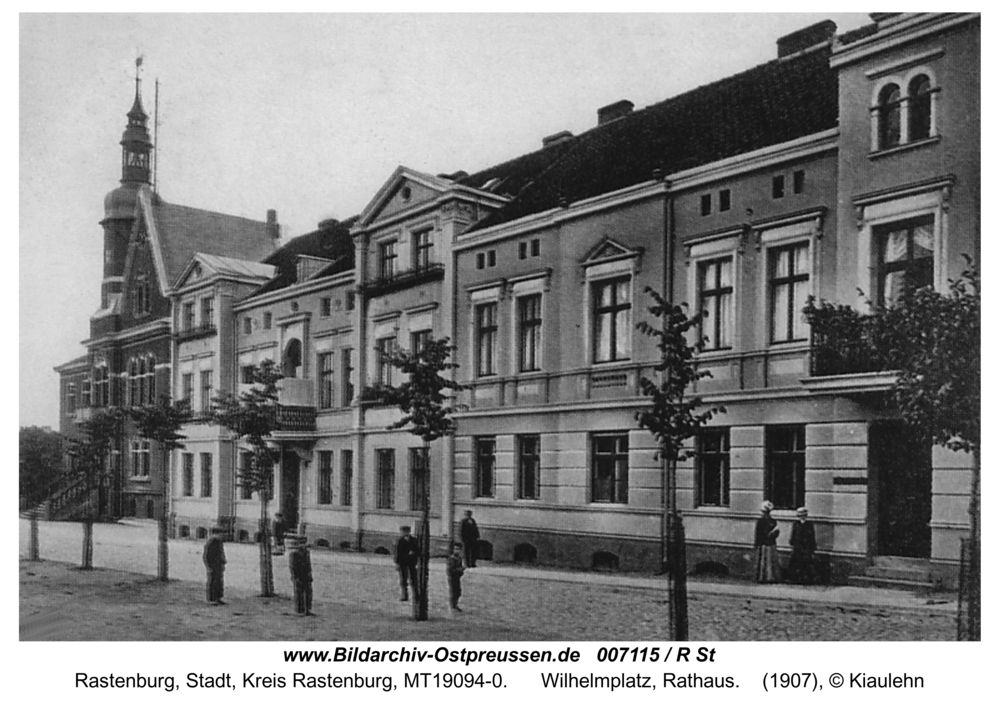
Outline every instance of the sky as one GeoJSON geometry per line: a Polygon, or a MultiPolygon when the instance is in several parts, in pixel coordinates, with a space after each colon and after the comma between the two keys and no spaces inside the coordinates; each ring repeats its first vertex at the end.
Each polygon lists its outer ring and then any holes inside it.
{"type": "Polygon", "coordinates": [[[58,378],[53,367],[83,354],[91,314],[98,308],[102,267],[103,198],[120,180],[120,140],[135,91],[136,56],[143,56],[142,93],[147,113],[154,114],[154,80],[159,79],[157,191],[168,202],[263,220],[268,209],[276,208],[284,240],[311,231],[326,217],[346,218],[361,211],[399,164],[430,173],[474,172],[539,148],[543,137],[566,129],[576,134],[596,125],[596,109],[624,98],[639,108],[775,58],[777,37],[829,18],[844,32],[869,22],[865,14],[755,14],[336,15],[20,14],[19,73],[19,424],[58,427],[58,378]]]}

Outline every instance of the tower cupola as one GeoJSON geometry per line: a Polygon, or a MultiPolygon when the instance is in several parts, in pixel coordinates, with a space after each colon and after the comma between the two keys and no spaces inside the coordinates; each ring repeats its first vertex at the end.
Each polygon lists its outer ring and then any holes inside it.
{"type": "Polygon", "coordinates": [[[121,184],[129,184],[150,183],[150,160],[153,146],[147,126],[148,117],[142,105],[141,92],[141,79],[136,75],[136,90],[133,105],[127,114],[128,123],[121,140],[122,152],[122,173],[121,184]]]}

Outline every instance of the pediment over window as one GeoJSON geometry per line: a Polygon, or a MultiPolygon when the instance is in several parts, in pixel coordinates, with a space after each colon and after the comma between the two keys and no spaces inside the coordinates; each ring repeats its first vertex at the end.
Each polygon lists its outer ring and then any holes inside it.
{"type": "Polygon", "coordinates": [[[581,262],[581,265],[586,268],[595,265],[627,259],[640,259],[643,252],[642,248],[633,249],[623,245],[611,238],[605,238],[593,248],[581,262]]]}

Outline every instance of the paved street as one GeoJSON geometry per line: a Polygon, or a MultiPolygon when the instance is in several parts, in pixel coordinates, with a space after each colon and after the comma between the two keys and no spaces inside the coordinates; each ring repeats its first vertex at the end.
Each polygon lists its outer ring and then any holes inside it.
{"type": "MultiPolygon", "coordinates": [[[[227,543],[226,607],[203,605],[204,570],[201,563],[201,541],[175,540],[170,543],[172,583],[167,587],[140,577],[116,573],[102,585],[100,573],[74,573],[56,565],[22,563],[21,619],[49,609],[40,596],[51,582],[78,582],[80,591],[64,590],[74,595],[73,619],[84,619],[90,602],[102,606],[92,618],[104,628],[90,639],[249,640],[255,639],[378,640],[446,639],[517,640],[667,640],[665,581],[651,576],[568,571],[485,563],[465,573],[461,615],[448,615],[443,560],[431,563],[431,621],[419,625],[410,619],[410,605],[399,601],[395,569],[389,557],[313,550],[316,619],[299,620],[292,613],[286,557],[275,557],[277,599],[258,599],[257,546],[227,543]],[[115,633],[119,621],[107,619],[109,611],[121,611],[128,632],[115,633]]],[[[693,581],[690,585],[691,639],[699,640],[953,640],[955,606],[949,595],[932,601],[901,592],[843,587],[796,587],[693,581]]],[[[138,574],[156,575],[156,526],[151,522],[95,525],[94,563],[99,567],[138,574]]],[[[81,525],[74,523],[41,523],[41,558],[74,566],[80,559],[81,525]]],[[[28,522],[20,520],[20,555],[27,554],[28,522]]]]}

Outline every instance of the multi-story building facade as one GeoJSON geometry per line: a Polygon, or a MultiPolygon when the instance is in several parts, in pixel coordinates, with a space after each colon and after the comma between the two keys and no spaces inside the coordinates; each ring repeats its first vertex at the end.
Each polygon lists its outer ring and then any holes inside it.
{"type": "MultiPolygon", "coordinates": [[[[642,376],[653,377],[658,350],[634,325],[648,316],[648,287],[704,313],[698,363],[712,374],[692,391],[727,410],[692,441],[695,456],[678,469],[678,497],[687,527],[690,566],[708,563],[746,572],[759,502],[770,499],[780,524],[805,505],[816,522],[820,550],[833,581],[860,574],[883,557],[896,557],[917,576],[953,581],[961,537],[966,531],[971,458],[913,443],[890,404],[891,371],[825,368],[801,311],[809,296],[865,308],[859,287],[872,302],[891,303],[905,285],[943,289],[979,251],[979,16],[959,14],[876,14],[870,26],[837,37],[833,23],[821,23],[779,39],[776,60],[636,112],[627,100],[600,109],[597,126],[577,136],[565,132],[546,138],[541,149],[476,174],[431,175],[400,167],[359,215],[291,241],[258,265],[188,255],[186,273],[205,268],[207,279],[173,279],[173,394],[195,398],[209,389],[240,390],[241,370],[270,358],[283,370],[274,498],[284,515],[320,545],[388,552],[398,524],[411,524],[429,501],[432,536],[444,545],[463,510],[473,510],[483,533],[483,553],[497,560],[640,569],[658,565],[665,479],[652,435],[636,426],[642,376]],[[361,400],[366,385],[399,381],[382,355],[396,346],[419,347],[424,336],[448,337],[456,344],[457,380],[466,384],[456,437],[434,443],[425,457],[418,438],[390,426],[399,413],[361,400]],[[207,286],[232,303],[211,310],[219,332],[183,333],[207,286]]],[[[175,459],[173,502],[178,524],[189,529],[227,523],[237,539],[253,537],[259,505],[238,489],[242,453],[226,434],[203,424],[175,459]],[[194,477],[201,482],[212,502],[200,502],[194,477]],[[214,453],[203,469],[195,457],[214,453]]],[[[64,366],[64,399],[84,385],[75,361],[64,366]]],[[[89,396],[104,379],[94,373],[89,396]]],[[[245,253],[214,253],[249,261],[245,253]]]]}

